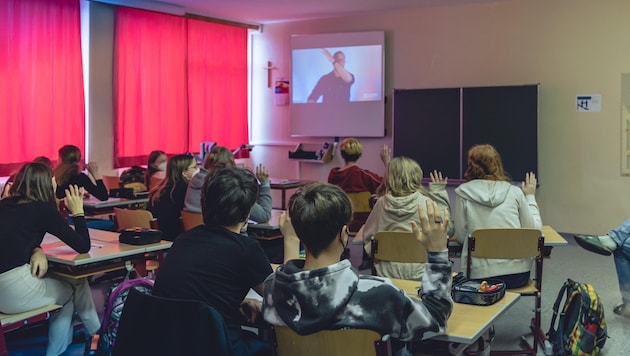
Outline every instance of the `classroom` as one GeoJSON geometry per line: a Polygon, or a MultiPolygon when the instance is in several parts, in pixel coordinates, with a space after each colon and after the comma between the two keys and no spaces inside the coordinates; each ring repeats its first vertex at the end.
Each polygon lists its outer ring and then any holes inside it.
{"type": "MultiPolygon", "coordinates": [[[[528,0],[452,1],[438,5],[426,0],[423,6],[410,6],[377,11],[340,13],[300,18],[262,19],[245,13],[240,17],[231,16],[239,11],[213,10],[211,3],[202,5],[194,1],[169,1],[178,7],[193,8],[200,15],[260,27],[249,32],[249,90],[248,113],[250,157],[239,162],[249,167],[263,163],[274,178],[325,182],[331,168],[344,165],[339,152],[335,151],[330,162],[322,164],[289,159],[287,153],[300,144],[319,148],[325,142],[332,143],[336,137],[292,137],[289,105],[276,105],[275,91],[268,81],[291,80],[290,36],[304,34],[385,31],[385,54],[384,93],[388,100],[395,89],[468,87],[538,84],[538,167],[534,167],[540,184],[536,192],[536,198],[544,224],[563,234],[603,234],[627,219],[630,203],[618,198],[630,193],[630,149],[627,112],[630,102],[623,75],[630,72],[630,49],[626,44],[630,29],[627,25],[630,2],[623,0],[590,1],[586,0],[528,0]],[[587,94],[601,95],[601,111],[585,112],[576,108],[576,97],[587,94]]],[[[89,20],[89,59],[84,64],[91,76],[87,90],[90,124],[86,139],[89,143],[86,154],[106,173],[118,172],[112,153],[115,144],[112,101],[113,79],[112,72],[101,68],[112,68],[114,14],[113,3],[126,1],[86,1],[89,20]]],[[[361,138],[364,154],[360,162],[363,168],[382,174],[384,169],[378,153],[383,145],[393,146],[392,130],[393,124],[392,101],[386,100],[384,116],[384,136],[361,138]]],[[[616,289],[613,264],[607,264],[604,273],[616,289]]],[[[623,335],[630,327],[627,322],[617,321],[615,335],[623,335]]],[[[603,354],[613,355],[613,345],[623,341],[612,339],[603,354]]],[[[275,209],[281,199],[279,191],[273,190],[272,196],[275,209]]],[[[552,299],[559,285],[551,285],[546,295],[552,299]]],[[[448,186],[449,194],[453,202],[455,186],[448,186]]],[[[440,167],[423,167],[426,179],[429,170],[440,167]]],[[[526,177],[513,177],[516,182],[526,177]]],[[[591,258],[585,254],[578,258],[591,258]]]]}

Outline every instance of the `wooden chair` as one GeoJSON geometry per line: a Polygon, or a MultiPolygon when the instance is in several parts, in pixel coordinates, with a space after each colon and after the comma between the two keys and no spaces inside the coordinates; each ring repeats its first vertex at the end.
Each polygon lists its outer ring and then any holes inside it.
{"type": "Polygon", "coordinates": [[[377,273],[374,261],[376,260],[393,262],[414,263],[427,263],[427,257],[426,250],[415,238],[412,232],[388,231],[382,231],[376,233],[371,242],[372,275],[377,275],[377,273]]]}
{"type": "Polygon", "coordinates": [[[362,192],[348,193],[347,194],[351,201],[352,205],[352,219],[348,227],[348,234],[351,236],[355,236],[358,231],[365,222],[370,213],[372,209],[370,202],[371,200],[371,193],[367,191],[362,192]]]}
{"type": "Polygon", "coordinates": [[[202,213],[196,213],[183,210],[182,209],[181,214],[181,215],[184,231],[187,231],[195,227],[204,223],[203,221],[203,217],[202,213]]]}
{"type": "Polygon", "coordinates": [[[108,191],[112,189],[118,189],[122,187],[119,176],[113,176],[103,175],[102,178],[104,184],[108,191]]]}
{"type": "Polygon", "coordinates": [[[382,336],[378,333],[374,331],[365,329],[351,329],[327,330],[304,336],[299,335],[288,327],[284,326],[274,326],[277,344],[277,356],[312,355],[343,356],[349,355],[378,356],[392,355],[391,346],[389,335],[382,336]]]}
{"type": "Polygon", "coordinates": [[[527,285],[520,288],[511,289],[507,291],[518,293],[522,296],[531,296],[535,298],[534,314],[530,324],[533,334],[533,342],[531,346],[523,336],[527,349],[523,350],[512,350],[498,351],[492,350],[491,354],[527,354],[536,356],[539,344],[544,345],[545,337],[541,327],[541,302],[542,284],[544,237],[541,231],[536,229],[514,228],[496,228],[492,229],[477,229],[468,238],[468,255],[466,262],[468,279],[472,274],[472,258],[503,259],[533,259],[535,263],[535,280],[530,279],[527,285]]]}
{"type": "Polygon", "coordinates": [[[0,337],[0,356],[9,356],[5,339],[4,334],[42,321],[48,320],[52,314],[58,312],[61,307],[60,305],[51,304],[37,309],[21,313],[11,314],[6,314],[0,313],[0,324],[1,328],[0,337]]]}
{"type": "MultiPolygon", "coordinates": [[[[114,215],[116,224],[119,229],[126,229],[139,227],[140,228],[148,228],[157,229],[158,227],[157,221],[149,211],[140,209],[128,209],[114,208],[114,215]]],[[[146,261],[144,266],[146,270],[143,272],[141,265],[136,264],[136,268],[141,275],[146,275],[146,271],[152,271],[155,273],[159,267],[159,262],[151,259],[146,261]]],[[[161,259],[159,255],[157,259],[161,259]]]]}
{"type": "Polygon", "coordinates": [[[221,314],[212,307],[200,301],[165,298],[146,294],[132,288],[126,300],[120,320],[115,343],[112,355],[231,355],[231,344],[225,323],[221,314]]]}

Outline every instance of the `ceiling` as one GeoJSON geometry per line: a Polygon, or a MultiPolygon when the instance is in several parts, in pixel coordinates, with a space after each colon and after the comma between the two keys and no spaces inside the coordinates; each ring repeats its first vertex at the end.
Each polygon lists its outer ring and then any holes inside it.
{"type": "MultiPolygon", "coordinates": [[[[255,24],[259,24],[345,16],[371,12],[410,8],[468,4],[469,3],[476,3],[506,1],[507,0],[170,0],[162,2],[183,6],[186,12],[223,19],[255,24]]],[[[133,4],[135,0],[126,0],[133,4]]]]}

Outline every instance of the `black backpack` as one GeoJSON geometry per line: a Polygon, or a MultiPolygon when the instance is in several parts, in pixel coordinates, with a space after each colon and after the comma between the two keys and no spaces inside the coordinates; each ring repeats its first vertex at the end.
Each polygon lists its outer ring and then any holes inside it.
{"type": "Polygon", "coordinates": [[[547,336],[553,347],[553,354],[564,356],[576,355],[585,356],[595,356],[599,354],[605,343],[608,336],[603,307],[592,285],[578,282],[569,279],[563,285],[553,306],[553,315],[547,336]],[[559,316],[557,330],[555,323],[558,314],[560,303],[565,295],[566,291],[566,299],[559,316]]]}

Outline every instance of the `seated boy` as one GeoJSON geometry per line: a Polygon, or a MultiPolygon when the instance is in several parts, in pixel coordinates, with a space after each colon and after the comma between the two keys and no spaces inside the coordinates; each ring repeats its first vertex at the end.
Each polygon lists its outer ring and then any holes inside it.
{"type": "Polygon", "coordinates": [[[418,207],[421,220],[421,227],[410,221],[416,239],[424,246],[428,253],[428,261],[422,282],[422,301],[410,298],[387,278],[368,276],[359,276],[348,260],[339,261],[339,257],[348,242],[347,224],[351,217],[352,206],[349,198],[339,187],[322,183],[313,183],[306,186],[292,197],[289,204],[289,214],[283,213],[279,220],[285,243],[285,263],[264,281],[263,315],[265,320],[273,325],[286,325],[303,336],[322,330],[349,328],[370,329],[394,338],[393,347],[397,354],[407,354],[405,342],[421,338],[426,331],[444,332],[453,304],[450,294],[452,278],[445,237],[449,218],[448,211],[444,211],[443,221],[435,203],[427,200],[426,208],[418,207]],[[298,253],[300,240],[306,251],[306,261],[293,259],[298,253]]]}
{"type": "Polygon", "coordinates": [[[257,241],[239,233],[247,221],[258,194],[258,183],[254,175],[248,170],[229,167],[217,170],[203,185],[201,197],[204,224],[185,232],[176,239],[161,267],[155,283],[153,294],[161,297],[198,300],[214,307],[223,317],[227,326],[232,345],[233,355],[268,355],[271,346],[258,340],[252,334],[241,330],[241,324],[244,320],[242,313],[246,310],[250,321],[254,321],[256,315],[260,310],[260,302],[245,298],[250,288],[262,295],[263,281],[272,271],[269,261],[257,241]]]}

